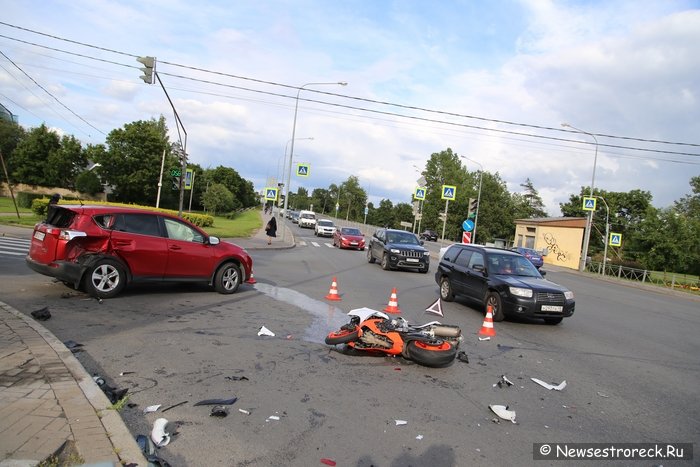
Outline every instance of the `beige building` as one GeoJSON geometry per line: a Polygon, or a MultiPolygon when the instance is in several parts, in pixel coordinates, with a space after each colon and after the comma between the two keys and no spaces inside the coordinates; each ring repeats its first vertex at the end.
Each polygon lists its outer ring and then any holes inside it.
{"type": "Polygon", "coordinates": [[[586,224],[586,217],[558,217],[551,218],[519,219],[515,221],[516,227],[514,241],[514,246],[530,248],[547,253],[544,259],[545,264],[550,264],[578,270],[586,224]]]}

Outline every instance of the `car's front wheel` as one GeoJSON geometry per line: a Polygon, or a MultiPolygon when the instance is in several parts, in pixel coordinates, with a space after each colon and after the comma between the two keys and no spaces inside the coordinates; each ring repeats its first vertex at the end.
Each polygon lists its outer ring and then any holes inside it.
{"type": "Polygon", "coordinates": [[[367,257],[368,263],[375,263],[375,259],[372,253],[371,247],[368,247],[367,252],[367,257]]]}
{"type": "Polygon", "coordinates": [[[500,296],[497,292],[493,291],[489,292],[486,298],[485,303],[487,310],[489,305],[492,309],[492,318],[494,322],[498,322],[503,321],[504,317],[502,306],[502,301],[500,296]]]}
{"type": "Polygon", "coordinates": [[[390,266],[388,256],[385,252],[382,256],[381,261],[381,263],[380,263],[383,270],[389,270],[390,268],[390,266]]]}
{"type": "Polygon", "coordinates": [[[223,294],[231,294],[236,292],[242,280],[240,269],[235,263],[227,263],[218,270],[215,276],[214,283],[214,287],[217,292],[223,294]]]}
{"type": "Polygon", "coordinates": [[[126,274],[122,265],[116,261],[108,258],[99,259],[89,270],[85,278],[85,290],[92,296],[96,298],[113,298],[122,291],[126,284],[126,274]]]}

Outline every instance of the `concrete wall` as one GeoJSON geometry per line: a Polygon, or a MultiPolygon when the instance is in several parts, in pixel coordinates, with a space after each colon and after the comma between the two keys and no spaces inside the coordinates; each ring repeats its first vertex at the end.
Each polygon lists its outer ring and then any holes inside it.
{"type": "Polygon", "coordinates": [[[581,226],[563,226],[559,223],[536,222],[530,224],[520,223],[516,224],[514,246],[521,246],[548,253],[544,258],[545,263],[574,269],[578,269],[581,253],[584,230],[581,226]]]}

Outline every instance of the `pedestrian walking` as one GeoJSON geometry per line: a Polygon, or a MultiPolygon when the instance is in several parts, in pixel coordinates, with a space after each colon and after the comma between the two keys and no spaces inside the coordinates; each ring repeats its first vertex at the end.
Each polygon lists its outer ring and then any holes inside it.
{"type": "Polygon", "coordinates": [[[265,228],[265,231],[268,237],[268,245],[271,245],[272,238],[276,237],[277,224],[274,216],[272,216],[268,222],[265,228]]]}

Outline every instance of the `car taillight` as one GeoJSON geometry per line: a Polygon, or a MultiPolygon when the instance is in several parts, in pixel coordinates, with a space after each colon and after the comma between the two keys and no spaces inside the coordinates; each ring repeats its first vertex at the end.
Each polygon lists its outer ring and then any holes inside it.
{"type": "Polygon", "coordinates": [[[69,241],[75,238],[80,237],[84,237],[88,235],[85,232],[72,230],[61,230],[59,234],[59,238],[60,240],[69,241]]]}

